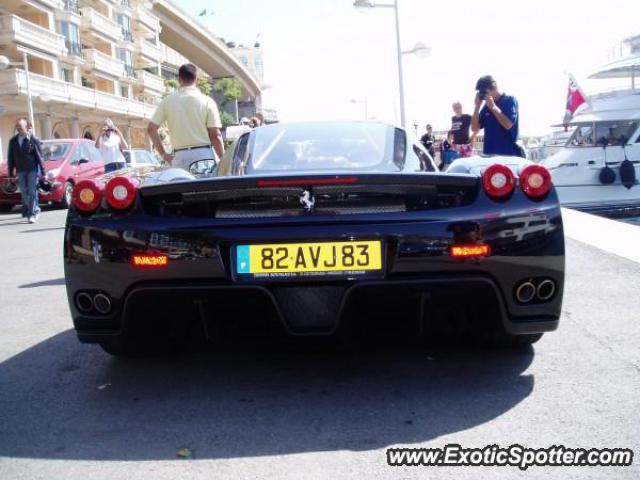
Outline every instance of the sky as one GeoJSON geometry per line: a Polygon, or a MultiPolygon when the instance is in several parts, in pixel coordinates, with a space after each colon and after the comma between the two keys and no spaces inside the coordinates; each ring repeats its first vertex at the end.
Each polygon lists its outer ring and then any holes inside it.
{"type": "MultiPolygon", "coordinates": [[[[420,0],[398,0],[402,50],[410,50],[418,41],[428,45],[432,53],[426,58],[403,54],[406,114],[408,126],[418,125],[418,133],[430,122],[437,131],[449,129],[452,101],[461,100],[466,113],[472,113],[476,78],[489,73],[496,79],[500,91],[517,97],[520,108],[520,131],[522,135],[544,135],[563,119],[569,72],[587,93],[621,84],[617,81],[587,79],[588,74],[621,53],[621,40],[640,33],[640,0],[609,0],[605,3],[559,0],[494,0],[487,4],[463,0],[455,2],[420,0]]],[[[214,13],[198,18],[218,36],[239,44],[252,45],[259,38],[264,57],[265,82],[269,87],[263,94],[263,106],[277,109],[281,121],[319,119],[365,119],[365,108],[370,119],[399,123],[398,76],[393,8],[375,8],[366,13],[357,12],[350,0],[176,0],[184,10],[196,16],[204,9],[214,13]]],[[[392,0],[375,0],[384,4],[392,0]]]]}

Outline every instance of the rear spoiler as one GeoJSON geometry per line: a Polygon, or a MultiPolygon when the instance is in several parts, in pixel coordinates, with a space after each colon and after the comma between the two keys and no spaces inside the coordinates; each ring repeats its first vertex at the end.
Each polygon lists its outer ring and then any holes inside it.
{"type": "Polygon", "coordinates": [[[157,185],[143,186],[138,190],[143,198],[176,194],[180,194],[184,197],[198,197],[204,195],[222,200],[269,194],[290,195],[299,195],[303,189],[312,189],[316,195],[345,192],[354,193],[358,192],[401,193],[418,194],[435,193],[439,187],[476,187],[479,183],[479,176],[467,174],[418,173],[414,174],[402,174],[368,173],[366,174],[255,176],[217,177],[157,185]]]}

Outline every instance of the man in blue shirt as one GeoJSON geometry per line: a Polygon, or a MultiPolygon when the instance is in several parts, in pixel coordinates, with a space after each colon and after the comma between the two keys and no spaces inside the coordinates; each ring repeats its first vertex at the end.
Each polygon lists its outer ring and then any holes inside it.
{"type": "Polygon", "coordinates": [[[472,119],[472,132],[477,133],[484,128],[484,144],[483,153],[487,155],[502,155],[521,156],[521,149],[516,143],[518,136],[518,103],[514,97],[499,92],[497,85],[492,76],[487,75],[482,77],[477,81],[476,88],[478,92],[475,99],[475,107],[472,119]],[[481,108],[483,101],[485,105],[481,108]]]}

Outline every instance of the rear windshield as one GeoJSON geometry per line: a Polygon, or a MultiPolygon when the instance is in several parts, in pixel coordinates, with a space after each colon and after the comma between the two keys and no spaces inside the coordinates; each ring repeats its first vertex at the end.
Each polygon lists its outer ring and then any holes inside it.
{"type": "Polygon", "coordinates": [[[47,142],[43,144],[44,161],[55,161],[60,160],[67,156],[72,146],[72,144],[68,142],[47,142]]]}
{"type": "Polygon", "coordinates": [[[254,131],[255,136],[247,166],[247,173],[281,172],[290,171],[334,171],[339,170],[398,171],[400,167],[393,162],[394,140],[394,128],[387,125],[372,123],[304,123],[288,125],[283,124],[261,127],[254,131]]]}

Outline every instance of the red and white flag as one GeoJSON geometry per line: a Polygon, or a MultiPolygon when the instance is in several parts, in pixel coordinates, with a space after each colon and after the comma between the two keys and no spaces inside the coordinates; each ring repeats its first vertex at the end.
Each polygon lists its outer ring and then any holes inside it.
{"type": "Polygon", "coordinates": [[[570,75],[567,95],[566,108],[563,123],[566,130],[570,121],[578,110],[578,109],[583,108],[588,105],[586,97],[578,85],[575,79],[570,75]]]}

